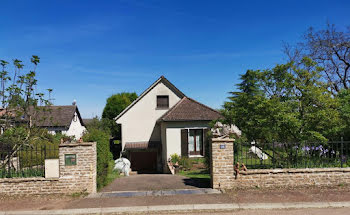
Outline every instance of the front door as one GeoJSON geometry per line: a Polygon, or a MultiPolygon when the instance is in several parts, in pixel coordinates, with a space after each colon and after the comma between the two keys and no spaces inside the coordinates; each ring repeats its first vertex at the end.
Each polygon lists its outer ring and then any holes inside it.
{"type": "Polygon", "coordinates": [[[189,131],[188,150],[190,155],[203,155],[203,129],[189,129],[189,131]]]}

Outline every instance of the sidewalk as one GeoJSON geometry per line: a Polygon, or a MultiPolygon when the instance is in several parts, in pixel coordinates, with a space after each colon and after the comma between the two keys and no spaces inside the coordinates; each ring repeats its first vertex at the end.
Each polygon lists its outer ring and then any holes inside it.
{"type": "Polygon", "coordinates": [[[0,197],[0,211],[46,211],[72,209],[78,210],[89,208],[95,210],[102,208],[134,208],[136,207],[147,208],[155,206],[160,207],[164,206],[165,208],[174,207],[178,208],[195,207],[202,205],[217,205],[235,207],[243,208],[247,205],[260,205],[259,207],[267,205],[275,205],[289,206],[294,204],[300,206],[300,202],[304,202],[304,205],[315,205],[320,204],[326,207],[350,203],[350,187],[341,187],[321,188],[313,187],[315,188],[293,189],[277,189],[273,190],[269,189],[239,190],[229,190],[224,193],[215,193],[209,194],[207,189],[199,189],[192,192],[195,193],[201,190],[204,194],[189,194],[187,190],[178,192],[173,191],[131,192],[110,192],[100,193],[86,197],[52,196],[9,197],[0,197]]]}
{"type": "Polygon", "coordinates": [[[208,212],[223,212],[227,211],[248,210],[260,210],[283,209],[293,209],[328,208],[340,208],[345,207],[350,208],[350,202],[306,202],[302,203],[268,203],[270,204],[262,203],[246,203],[240,204],[236,203],[226,204],[197,204],[175,205],[168,205],[146,206],[124,207],[91,208],[71,209],[56,210],[52,210],[20,211],[8,211],[0,212],[0,215],[11,215],[15,214],[20,215],[36,214],[39,215],[43,214],[52,215],[65,215],[72,214],[76,215],[81,214],[122,214],[139,213],[144,214],[169,212],[170,213],[183,213],[208,212]]]}

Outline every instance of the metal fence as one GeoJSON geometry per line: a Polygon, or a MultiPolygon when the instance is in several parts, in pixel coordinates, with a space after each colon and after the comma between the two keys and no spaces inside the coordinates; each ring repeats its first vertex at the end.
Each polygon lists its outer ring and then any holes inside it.
{"type": "Polygon", "coordinates": [[[342,141],[327,142],[325,143],[318,142],[296,143],[283,143],[279,142],[265,143],[235,143],[234,148],[234,163],[240,162],[240,164],[244,163],[248,169],[260,169],[283,168],[313,168],[336,167],[350,167],[350,141],[342,141]]]}
{"type": "Polygon", "coordinates": [[[18,148],[11,146],[0,145],[0,178],[12,178],[19,177],[23,178],[28,177],[45,177],[45,159],[49,159],[58,158],[58,146],[53,145],[33,146],[22,146],[18,148]]]}

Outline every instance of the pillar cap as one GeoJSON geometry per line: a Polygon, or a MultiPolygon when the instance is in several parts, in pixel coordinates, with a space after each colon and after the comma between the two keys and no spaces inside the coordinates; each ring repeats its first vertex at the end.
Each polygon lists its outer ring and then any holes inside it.
{"type": "Polygon", "coordinates": [[[223,138],[225,139],[217,138],[212,138],[212,141],[215,142],[233,142],[236,140],[232,138],[223,138]]]}

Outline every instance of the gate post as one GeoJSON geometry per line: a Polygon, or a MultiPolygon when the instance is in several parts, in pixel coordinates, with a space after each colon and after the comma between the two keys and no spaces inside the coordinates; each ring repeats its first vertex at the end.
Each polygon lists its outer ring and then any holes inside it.
{"type": "Polygon", "coordinates": [[[217,189],[222,189],[231,188],[234,177],[234,139],[230,138],[221,139],[219,138],[211,138],[210,150],[211,156],[210,155],[211,161],[211,167],[210,171],[211,175],[211,184],[212,188],[217,189]]]}

